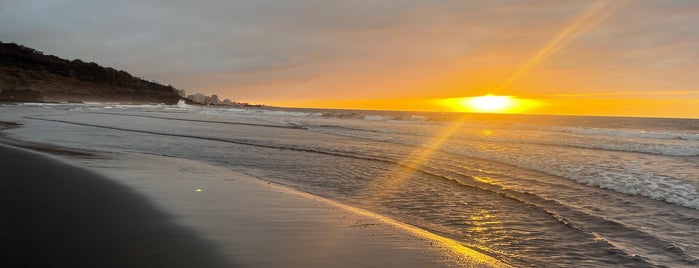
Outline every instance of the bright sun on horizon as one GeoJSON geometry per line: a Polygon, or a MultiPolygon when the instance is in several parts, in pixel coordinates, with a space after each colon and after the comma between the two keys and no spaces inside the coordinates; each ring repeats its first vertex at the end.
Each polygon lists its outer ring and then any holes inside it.
{"type": "Polygon", "coordinates": [[[515,104],[512,98],[508,96],[501,96],[488,95],[484,96],[466,98],[461,101],[461,105],[472,110],[482,112],[505,112],[509,108],[510,108],[515,104]]]}
{"type": "Polygon", "coordinates": [[[521,112],[525,105],[526,100],[518,99],[514,97],[510,96],[487,95],[481,96],[446,99],[444,104],[448,106],[453,110],[461,112],[486,113],[516,113],[521,112]]]}

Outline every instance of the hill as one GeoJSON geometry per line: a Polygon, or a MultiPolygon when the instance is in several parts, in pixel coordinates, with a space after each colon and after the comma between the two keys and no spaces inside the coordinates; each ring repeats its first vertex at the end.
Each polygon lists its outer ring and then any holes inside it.
{"type": "Polygon", "coordinates": [[[181,98],[174,87],[159,84],[135,77],[125,71],[101,66],[93,62],[87,62],[77,59],[71,61],[51,55],[46,55],[42,52],[18,44],[0,42],[0,101],[29,102],[84,102],[88,101],[103,102],[142,103],[157,103],[176,104],[181,98]]]}

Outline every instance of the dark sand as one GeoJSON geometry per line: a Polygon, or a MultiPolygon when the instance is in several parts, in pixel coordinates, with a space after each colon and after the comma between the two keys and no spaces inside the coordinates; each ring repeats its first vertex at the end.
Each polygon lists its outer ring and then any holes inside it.
{"type": "Polygon", "coordinates": [[[1,246],[0,267],[486,267],[507,265],[450,240],[376,214],[257,179],[225,168],[190,160],[132,153],[114,154],[106,157],[68,153],[53,157],[0,144],[0,228],[1,246]]]}
{"type": "Polygon", "coordinates": [[[236,267],[235,263],[221,253],[218,247],[194,234],[191,230],[174,224],[169,216],[158,210],[143,197],[127,188],[91,171],[68,165],[52,158],[12,147],[0,145],[0,236],[1,251],[0,266],[5,267],[236,267]]]}

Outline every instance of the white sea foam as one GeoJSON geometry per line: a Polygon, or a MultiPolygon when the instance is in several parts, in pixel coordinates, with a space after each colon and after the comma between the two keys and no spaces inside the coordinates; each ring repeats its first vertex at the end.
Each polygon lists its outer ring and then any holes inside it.
{"type": "Polygon", "coordinates": [[[186,104],[187,103],[183,100],[179,100],[177,104],[174,106],[181,108],[190,108],[193,106],[186,104]]]}
{"type": "Polygon", "coordinates": [[[57,106],[64,105],[60,103],[37,103],[27,102],[25,103],[20,103],[17,105],[22,106],[35,106],[46,107],[57,106]]]}
{"type": "Polygon", "coordinates": [[[230,115],[253,116],[268,116],[279,117],[283,116],[292,117],[300,117],[319,116],[322,114],[318,113],[301,112],[287,111],[269,110],[261,109],[251,109],[229,108],[224,109],[218,108],[208,108],[210,109],[205,109],[200,112],[201,114],[222,115],[230,115]]]}
{"type": "MultiPolygon", "coordinates": [[[[690,208],[699,209],[699,195],[696,188],[696,176],[672,170],[671,166],[676,169],[694,170],[684,165],[662,157],[690,157],[699,156],[698,134],[676,131],[646,131],[622,129],[592,128],[549,126],[535,127],[525,125],[491,126],[466,122],[458,132],[445,142],[446,150],[453,153],[497,161],[528,169],[532,169],[572,180],[583,184],[664,201],[690,208]],[[489,127],[495,135],[485,136],[478,134],[489,127]],[[668,164],[651,164],[663,162],[668,160],[668,164]]],[[[424,124],[429,118],[414,115],[401,117],[373,114],[368,115],[327,112],[285,111],[281,110],[208,107],[199,107],[198,113],[205,115],[229,115],[277,123],[309,126],[311,130],[329,134],[410,145],[420,144],[448,123],[424,124]]],[[[113,105],[103,109],[159,109],[160,105],[113,105]]],[[[177,104],[176,108],[188,108],[192,106],[177,104]]]]}
{"type": "MultiPolygon", "coordinates": [[[[697,170],[697,166],[685,161],[678,161],[673,157],[699,157],[699,143],[692,140],[668,139],[659,139],[619,136],[603,137],[593,134],[572,133],[546,134],[538,130],[531,133],[521,132],[519,127],[512,129],[506,128],[494,129],[495,136],[481,136],[483,126],[466,124],[461,130],[444,142],[443,147],[447,152],[501,162],[527,169],[532,169],[572,180],[582,184],[611,190],[622,193],[642,196],[699,210],[699,194],[696,187],[699,182],[699,176],[692,174],[692,170],[697,170]]],[[[427,126],[404,128],[391,125],[392,132],[377,131],[367,123],[349,128],[311,128],[324,133],[381,141],[387,141],[408,145],[423,144],[425,139],[430,138],[435,129],[427,126]]],[[[389,128],[384,122],[375,122],[383,124],[384,128],[389,128]]]]}
{"type": "Polygon", "coordinates": [[[699,210],[699,194],[693,185],[683,181],[658,174],[641,174],[634,172],[627,173],[623,172],[607,171],[599,170],[591,172],[580,172],[580,170],[572,170],[575,172],[560,172],[560,175],[590,186],[596,186],[601,188],[608,189],[623,193],[643,196],[658,200],[664,201],[699,210]]]}
{"type": "Polygon", "coordinates": [[[429,118],[425,116],[412,115],[406,119],[409,121],[428,121],[429,119],[429,118]]]}
{"type": "Polygon", "coordinates": [[[549,128],[563,132],[589,135],[612,136],[630,138],[664,139],[683,140],[690,140],[699,141],[699,133],[685,133],[681,132],[659,131],[633,130],[619,129],[597,128],[564,127],[558,127],[554,128],[549,128]]]}
{"type": "Polygon", "coordinates": [[[370,121],[383,121],[392,120],[395,118],[388,116],[370,115],[368,115],[363,117],[363,120],[370,121]]]}
{"type": "Polygon", "coordinates": [[[136,104],[134,105],[130,104],[121,104],[117,105],[114,105],[114,108],[121,109],[148,109],[163,108],[168,106],[164,104],[136,104]]]}
{"type": "MultiPolygon", "coordinates": [[[[699,194],[694,183],[689,182],[690,178],[680,179],[681,171],[672,171],[672,163],[677,168],[683,167],[680,163],[650,155],[642,156],[626,154],[622,152],[597,153],[593,151],[580,151],[573,148],[540,148],[535,145],[521,145],[493,144],[478,147],[478,150],[472,150],[476,146],[466,143],[448,145],[445,151],[471,157],[493,160],[523,168],[535,170],[575,181],[582,184],[608,189],[622,193],[643,196],[699,210],[699,194]],[[653,166],[653,162],[660,162],[653,166]]],[[[686,169],[693,166],[685,165],[686,169]]]]}
{"type": "Polygon", "coordinates": [[[319,116],[322,114],[318,113],[298,112],[281,111],[265,110],[256,110],[256,112],[264,115],[277,116],[287,116],[298,117],[319,116]]]}

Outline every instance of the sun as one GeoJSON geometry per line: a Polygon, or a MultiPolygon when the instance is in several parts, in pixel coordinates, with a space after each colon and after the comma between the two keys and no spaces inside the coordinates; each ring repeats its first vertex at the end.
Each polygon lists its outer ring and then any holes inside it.
{"type": "Polygon", "coordinates": [[[450,110],[459,112],[476,113],[504,113],[508,114],[515,113],[523,113],[540,106],[540,102],[532,99],[524,99],[510,96],[486,95],[484,96],[467,97],[457,98],[451,98],[441,99],[440,102],[442,106],[450,110]]]}
{"type": "Polygon", "coordinates": [[[476,111],[481,112],[502,112],[514,105],[513,99],[509,96],[501,96],[487,95],[485,96],[474,97],[470,98],[466,98],[461,101],[461,105],[476,111]]]}
{"type": "Polygon", "coordinates": [[[507,112],[511,109],[518,105],[515,99],[509,96],[505,96],[485,95],[487,96],[482,96],[458,99],[458,103],[464,111],[487,113],[502,113],[507,112]]]}

